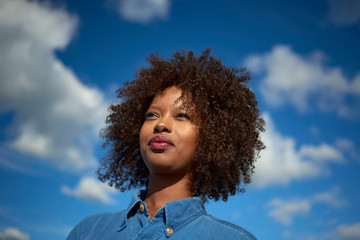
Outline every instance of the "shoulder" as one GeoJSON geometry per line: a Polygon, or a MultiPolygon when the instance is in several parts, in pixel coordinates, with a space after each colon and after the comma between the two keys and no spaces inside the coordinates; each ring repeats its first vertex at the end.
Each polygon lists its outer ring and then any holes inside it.
{"type": "Polygon", "coordinates": [[[109,222],[113,220],[115,218],[119,219],[118,218],[125,215],[126,214],[126,210],[120,210],[122,211],[117,211],[101,213],[96,214],[88,216],[79,223],[83,222],[86,223],[95,223],[99,221],[104,222],[109,222]]]}
{"type": "Polygon", "coordinates": [[[203,215],[203,219],[202,220],[207,232],[212,235],[216,232],[221,233],[223,238],[227,239],[231,239],[252,240],[256,240],[255,236],[245,229],[239,226],[229,222],[217,218],[213,216],[206,213],[206,214],[203,215]]]}
{"type": "Polygon", "coordinates": [[[89,235],[89,236],[93,233],[98,233],[106,231],[119,226],[117,226],[112,223],[117,222],[119,222],[119,219],[124,219],[124,217],[122,217],[126,214],[126,210],[121,210],[123,211],[117,211],[97,214],[88,216],[82,220],[73,228],[68,237],[67,240],[80,239],[81,237],[81,239],[85,237],[85,235],[89,235]]]}

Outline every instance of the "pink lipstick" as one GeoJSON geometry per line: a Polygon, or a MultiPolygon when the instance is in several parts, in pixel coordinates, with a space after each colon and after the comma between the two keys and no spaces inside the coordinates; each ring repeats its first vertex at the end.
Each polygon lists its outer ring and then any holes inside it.
{"type": "Polygon", "coordinates": [[[150,149],[151,148],[155,150],[163,150],[171,147],[174,146],[174,145],[171,140],[166,137],[162,136],[155,136],[157,137],[153,137],[149,142],[150,149]]]}

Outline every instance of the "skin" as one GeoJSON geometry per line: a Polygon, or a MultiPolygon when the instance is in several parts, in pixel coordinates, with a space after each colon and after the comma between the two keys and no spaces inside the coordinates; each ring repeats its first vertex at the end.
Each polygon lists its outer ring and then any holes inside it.
{"type": "Polygon", "coordinates": [[[144,201],[148,208],[150,216],[150,221],[158,210],[163,207],[165,203],[176,200],[192,197],[188,189],[190,167],[195,152],[198,135],[198,126],[194,125],[187,114],[185,110],[181,108],[183,102],[178,99],[181,95],[182,91],[176,87],[170,87],[162,94],[155,96],[146,114],[146,118],[140,130],[140,148],[142,157],[149,171],[149,182],[147,195],[144,201]],[[163,143],[151,144],[151,139],[158,136],[166,137],[172,144],[163,143]]]}

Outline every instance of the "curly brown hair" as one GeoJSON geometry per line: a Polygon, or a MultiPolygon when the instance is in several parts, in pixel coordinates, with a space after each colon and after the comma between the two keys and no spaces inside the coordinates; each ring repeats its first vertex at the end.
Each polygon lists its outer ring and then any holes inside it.
{"type": "Polygon", "coordinates": [[[188,188],[193,196],[226,201],[229,195],[234,195],[239,191],[244,193],[244,188],[240,185],[250,183],[255,161],[259,152],[265,148],[259,137],[260,132],[264,130],[264,120],[260,117],[254,93],[248,88],[247,81],[251,78],[249,72],[244,68],[229,68],[223,65],[220,60],[210,56],[210,49],[206,49],[199,57],[194,56],[193,52],[182,51],[174,53],[172,58],[168,60],[163,59],[154,53],[148,57],[149,67],[140,69],[134,76],[134,80],[125,82],[123,86],[116,91],[121,102],[110,106],[110,113],[106,119],[106,128],[102,130],[101,135],[105,140],[104,147],[110,148],[107,154],[102,160],[97,173],[100,180],[104,182],[108,180],[110,185],[124,191],[133,187],[147,186],[149,172],[143,161],[140,153],[139,138],[140,129],[145,119],[145,115],[154,97],[169,87],[174,86],[182,90],[182,96],[185,106],[193,105],[196,109],[196,116],[199,126],[199,136],[194,158],[191,165],[190,182],[188,188]]]}

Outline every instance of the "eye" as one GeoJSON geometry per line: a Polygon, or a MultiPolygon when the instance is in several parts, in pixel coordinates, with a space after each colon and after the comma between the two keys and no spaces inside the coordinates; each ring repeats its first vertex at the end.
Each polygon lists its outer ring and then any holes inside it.
{"type": "Polygon", "coordinates": [[[157,114],[153,112],[148,112],[147,114],[146,112],[145,119],[152,119],[157,117],[157,114]]]}
{"type": "Polygon", "coordinates": [[[183,118],[189,120],[190,120],[190,116],[185,113],[180,113],[175,116],[178,118],[183,118]]]}

